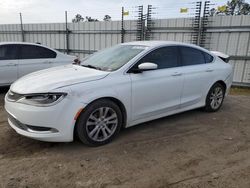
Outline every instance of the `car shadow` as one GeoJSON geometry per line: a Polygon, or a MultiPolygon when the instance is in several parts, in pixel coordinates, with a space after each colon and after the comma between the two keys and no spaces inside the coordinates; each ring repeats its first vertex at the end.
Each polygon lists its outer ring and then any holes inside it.
{"type": "Polygon", "coordinates": [[[4,94],[7,93],[10,87],[8,86],[1,86],[0,89],[0,94],[4,94]]]}
{"type": "Polygon", "coordinates": [[[189,121],[193,118],[203,114],[200,109],[189,111],[174,115],[165,117],[155,120],[144,123],[142,123],[132,127],[122,129],[119,135],[110,143],[106,145],[99,147],[90,147],[83,144],[77,139],[72,142],[66,143],[62,143],[44,142],[35,140],[18,135],[15,131],[9,128],[5,136],[5,141],[0,146],[0,155],[10,158],[13,157],[19,157],[23,156],[25,157],[41,152],[62,154],[66,151],[72,153],[84,152],[87,153],[90,151],[104,150],[115,147],[118,148],[127,144],[136,143],[142,140],[146,141],[149,139],[156,139],[163,136],[166,137],[172,134],[182,133],[190,129],[193,129],[193,125],[190,123],[183,123],[189,121]]]}
{"type": "MultiPolygon", "coordinates": [[[[163,138],[169,138],[174,135],[181,135],[191,131],[195,131],[200,129],[206,127],[206,124],[209,124],[209,121],[213,120],[214,114],[218,114],[217,117],[221,113],[220,111],[216,113],[206,113],[199,109],[188,111],[173,115],[154,120],[136,125],[128,128],[123,128],[118,136],[110,143],[106,145],[99,147],[89,147],[83,144],[77,139],[72,142],[66,143],[62,143],[44,142],[35,140],[19,135],[12,129],[8,125],[7,121],[1,122],[0,127],[4,127],[4,132],[0,133],[0,140],[2,140],[0,147],[0,156],[2,155],[4,157],[29,156],[36,153],[46,152],[47,153],[62,153],[66,151],[69,152],[76,153],[80,151],[84,153],[85,152],[103,150],[114,147],[120,148],[125,147],[126,144],[137,144],[143,142],[147,143],[147,140],[151,140],[163,138]]],[[[222,107],[221,111],[230,107],[226,102],[222,107]]],[[[6,92],[9,88],[6,86],[2,92],[6,92]]]]}
{"type": "Polygon", "coordinates": [[[7,92],[8,92],[9,88],[10,87],[0,87],[0,110],[1,108],[1,107],[4,103],[4,97],[7,92]]]}

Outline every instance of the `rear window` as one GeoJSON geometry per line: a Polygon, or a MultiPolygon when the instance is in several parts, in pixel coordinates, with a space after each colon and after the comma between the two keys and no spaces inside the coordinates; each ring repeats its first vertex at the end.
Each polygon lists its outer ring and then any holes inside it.
{"type": "Polygon", "coordinates": [[[182,46],[181,48],[180,46],[181,57],[182,65],[184,66],[193,65],[204,64],[206,63],[205,60],[203,53],[203,52],[197,49],[189,47],[186,47],[182,46]]]}
{"type": "Polygon", "coordinates": [[[56,58],[56,56],[57,54],[53,51],[49,49],[39,46],[31,45],[30,45],[21,45],[20,54],[20,58],[23,59],[33,59],[50,58],[56,58]]]}
{"type": "Polygon", "coordinates": [[[210,54],[203,52],[206,64],[207,63],[211,63],[213,60],[213,56],[210,55],[210,54]]]}

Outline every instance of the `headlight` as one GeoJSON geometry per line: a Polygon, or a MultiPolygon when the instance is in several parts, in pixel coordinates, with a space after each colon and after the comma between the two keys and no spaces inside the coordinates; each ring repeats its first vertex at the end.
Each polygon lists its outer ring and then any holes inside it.
{"type": "Polygon", "coordinates": [[[28,105],[39,106],[44,106],[42,107],[50,106],[54,105],[61,101],[67,94],[65,93],[42,93],[40,94],[26,94],[24,95],[19,99],[15,102],[26,104],[28,105]]]}

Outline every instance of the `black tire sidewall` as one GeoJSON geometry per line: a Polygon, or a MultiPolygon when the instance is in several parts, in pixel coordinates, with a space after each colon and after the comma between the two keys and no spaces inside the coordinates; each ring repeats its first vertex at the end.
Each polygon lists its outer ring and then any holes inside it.
{"type": "Polygon", "coordinates": [[[225,88],[219,83],[215,83],[210,89],[207,95],[206,100],[205,110],[209,112],[214,112],[218,111],[221,107],[223,103],[225,94],[225,88]],[[211,106],[211,103],[210,98],[211,94],[215,88],[216,88],[219,87],[221,88],[223,92],[223,96],[222,101],[220,105],[217,109],[213,109],[211,106]]]}
{"type": "Polygon", "coordinates": [[[119,132],[121,128],[122,124],[122,114],[120,109],[113,101],[104,99],[101,99],[90,104],[82,111],[76,123],[76,132],[79,139],[85,144],[91,146],[100,146],[108,143],[112,141],[114,138],[119,132]],[[118,123],[115,131],[112,136],[110,136],[107,140],[98,142],[91,139],[88,135],[86,129],[86,123],[88,119],[92,112],[101,107],[107,107],[111,108],[116,112],[118,120],[118,123]]]}

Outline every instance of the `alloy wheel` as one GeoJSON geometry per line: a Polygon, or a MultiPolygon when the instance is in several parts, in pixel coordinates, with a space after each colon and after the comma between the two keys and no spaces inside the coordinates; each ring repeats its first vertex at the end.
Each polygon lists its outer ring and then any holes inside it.
{"type": "Polygon", "coordinates": [[[117,127],[118,123],[118,118],[117,114],[112,108],[108,107],[100,107],[90,114],[90,115],[87,120],[86,125],[86,130],[89,137],[90,138],[94,141],[95,141],[99,142],[104,141],[111,137],[114,133],[117,127]]]}
{"type": "Polygon", "coordinates": [[[211,92],[210,99],[210,104],[211,108],[215,110],[219,108],[222,103],[223,99],[223,91],[221,87],[215,87],[213,91],[211,92]]]}

